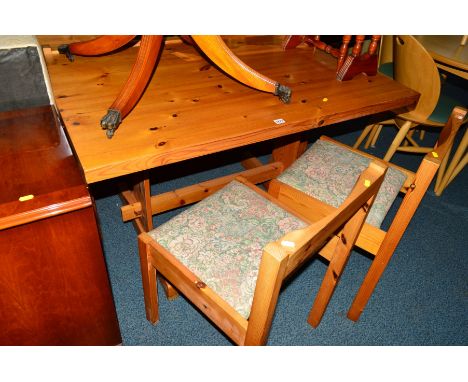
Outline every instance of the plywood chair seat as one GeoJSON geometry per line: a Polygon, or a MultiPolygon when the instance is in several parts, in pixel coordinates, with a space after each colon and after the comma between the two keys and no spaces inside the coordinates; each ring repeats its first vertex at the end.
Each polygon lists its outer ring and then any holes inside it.
{"type": "Polygon", "coordinates": [[[319,323],[347,261],[348,257],[384,177],[386,167],[373,163],[361,174],[351,194],[344,203],[313,224],[300,214],[293,211],[267,193],[240,177],[181,213],[156,229],[139,235],[139,249],[147,319],[154,324],[159,320],[157,287],[156,278],[158,272],[197,307],[238,345],[260,345],[266,342],[283,280],[326,244],[331,246],[332,259],[310,313],[309,322],[316,327],[319,323]],[[335,235],[340,232],[340,239],[335,235]]]}
{"type": "Polygon", "coordinates": [[[179,261],[192,271],[197,278],[201,280],[227,302],[245,318],[249,316],[263,248],[269,243],[277,240],[290,231],[307,227],[307,223],[256,192],[244,184],[234,180],[218,192],[212,195],[148,233],[156,242],[170,252],[179,261]]]}

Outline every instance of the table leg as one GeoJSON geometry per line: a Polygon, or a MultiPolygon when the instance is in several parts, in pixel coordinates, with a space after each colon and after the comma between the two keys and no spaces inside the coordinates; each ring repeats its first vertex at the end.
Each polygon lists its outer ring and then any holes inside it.
{"type": "Polygon", "coordinates": [[[109,53],[118,49],[131,42],[136,36],[134,35],[104,35],[90,40],[61,45],[58,48],[59,53],[64,54],[72,61],[74,60],[74,55],[91,56],[95,56],[109,53]]]}
{"type": "Polygon", "coordinates": [[[107,137],[111,139],[115,131],[121,122],[137,104],[150,80],[158,58],[163,38],[161,35],[147,36],[142,37],[140,46],[135,63],[126,82],[115,100],[109,108],[107,113],[101,120],[101,127],[106,130],[107,137]]]}
{"type": "Polygon", "coordinates": [[[291,89],[259,73],[239,59],[222,40],[221,36],[209,35],[192,35],[191,37],[202,51],[220,68],[226,73],[241,82],[256,89],[267,92],[272,93],[277,96],[285,103],[289,103],[291,96],[291,89]]]}
{"type": "Polygon", "coordinates": [[[273,149],[272,154],[272,162],[281,162],[284,166],[285,169],[289,167],[307,148],[307,141],[296,140],[292,142],[287,143],[279,142],[277,146],[273,149]]]}
{"type": "Polygon", "coordinates": [[[149,175],[145,172],[135,175],[132,180],[131,190],[121,190],[120,196],[125,204],[130,204],[139,203],[140,209],[138,217],[133,220],[133,223],[137,234],[150,231],[153,227],[152,221],[150,188],[149,175]]]}
{"type": "MultiPolygon", "coordinates": [[[[139,217],[133,219],[134,226],[138,234],[149,231],[153,229],[152,216],[150,186],[149,175],[147,172],[143,172],[136,175],[133,179],[133,183],[132,190],[121,191],[121,198],[128,204],[138,203],[141,207],[141,211],[139,211],[139,217]]],[[[162,276],[158,275],[162,284],[168,299],[172,300],[178,297],[178,293],[172,285],[167,282],[162,276]]]]}

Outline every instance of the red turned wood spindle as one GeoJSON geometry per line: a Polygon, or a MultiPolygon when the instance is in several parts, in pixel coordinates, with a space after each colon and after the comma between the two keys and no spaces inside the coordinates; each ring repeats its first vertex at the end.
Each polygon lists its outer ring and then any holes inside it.
{"type": "Polygon", "coordinates": [[[320,36],[313,36],[311,40],[312,44],[316,47],[322,50],[326,51],[327,46],[328,45],[320,40],[320,36]]]}
{"type": "Polygon", "coordinates": [[[351,40],[352,35],[344,35],[342,41],[341,47],[340,47],[338,60],[337,67],[337,73],[339,70],[342,66],[344,62],[348,52],[348,47],[351,40]]]}
{"type": "Polygon", "coordinates": [[[357,35],[355,40],[355,44],[352,51],[352,56],[356,57],[360,55],[362,50],[363,40],[364,42],[365,36],[363,35],[357,35]]]}
{"type": "Polygon", "coordinates": [[[375,55],[377,51],[378,43],[380,40],[381,36],[379,35],[373,35],[371,39],[371,42],[368,49],[368,54],[371,55],[375,55]]]}

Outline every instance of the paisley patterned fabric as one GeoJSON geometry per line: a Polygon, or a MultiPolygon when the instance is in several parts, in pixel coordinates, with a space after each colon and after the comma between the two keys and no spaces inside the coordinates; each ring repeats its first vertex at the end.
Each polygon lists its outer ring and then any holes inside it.
{"type": "Polygon", "coordinates": [[[261,258],[264,246],[268,243],[277,240],[290,231],[306,227],[306,223],[271,202],[240,182],[234,181],[223,188],[150,232],[149,235],[172,254],[201,280],[247,319],[249,316],[261,258]]]}
{"type": "MultiPolygon", "coordinates": [[[[318,139],[306,152],[278,177],[279,180],[323,202],[338,208],[350,193],[361,173],[369,165],[370,159],[330,142],[318,139]]],[[[388,168],[385,178],[367,218],[366,222],[379,228],[406,179],[406,175],[400,171],[393,168],[388,168]]]]}

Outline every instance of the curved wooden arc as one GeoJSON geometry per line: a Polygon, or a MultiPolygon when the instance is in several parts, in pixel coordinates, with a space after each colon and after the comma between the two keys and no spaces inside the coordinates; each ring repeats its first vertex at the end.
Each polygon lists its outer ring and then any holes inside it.
{"type": "Polygon", "coordinates": [[[66,55],[73,62],[73,55],[90,56],[105,54],[122,47],[134,39],[137,35],[104,35],[90,40],[74,43],[67,45],[62,45],[58,47],[59,52],[66,55]]]}
{"type": "Polygon", "coordinates": [[[116,128],[134,107],[142,95],[150,79],[158,57],[163,37],[162,35],[146,35],[142,37],[140,46],[137,57],[130,74],[126,82],[122,88],[119,94],[108,110],[108,112],[101,120],[101,127],[107,130],[107,134],[108,138],[112,138],[116,128]]]}
{"type": "Polygon", "coordinates": [[[422,94],[416,106],[413,110],[398,116],[404,119],[424,124],[434,110],[437,104],[440,95],[441,85],[439,73],[436,65],[433,59],[421,43],[412,36],[406,36],[399,35],[394,37],[393,49],[394,63],[394,79],[398,82],[422,94]]]}
{"type": "Polygon", "coordinates": [[[192,38],[203,52],[220,68],[229,75],[241,82],[256,89],[277,95],[282,101],[286,103],[290,101],[291,91],[289,88],[259,73],[240,60],[230,49],[224,42],[220,36],[210,35],[191,35],[192,38]]]}

